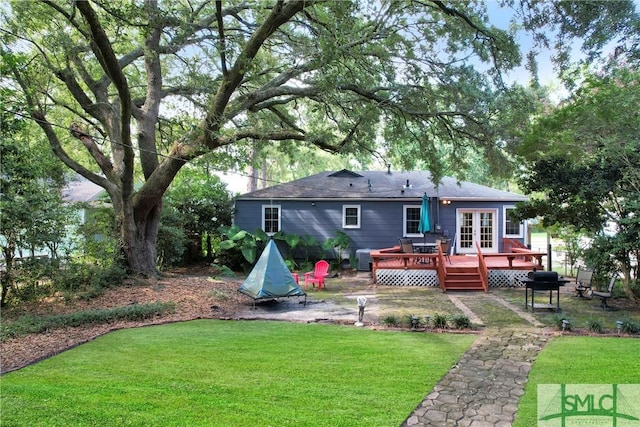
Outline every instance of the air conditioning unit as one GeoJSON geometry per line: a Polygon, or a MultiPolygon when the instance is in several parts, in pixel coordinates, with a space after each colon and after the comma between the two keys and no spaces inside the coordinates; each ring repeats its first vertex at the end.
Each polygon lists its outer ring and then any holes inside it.
{"type": "Polygon", "coordinates": [[[372,267],[371,259],[370,254],[371,249],[357,249],[356,252],[356,257],[358,261],[357,268],[358,271],[371,271],[372,267]]]}

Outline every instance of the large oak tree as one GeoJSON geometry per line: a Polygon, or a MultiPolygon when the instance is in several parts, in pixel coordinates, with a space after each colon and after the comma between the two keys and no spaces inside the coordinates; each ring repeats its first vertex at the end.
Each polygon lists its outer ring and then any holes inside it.
{"type": "MultiPolygon", "coordinates": [[[[249,141],[282,141],[286,146],[311,145],[329,152],[361,155],[379,152],[402,159],[405,167],[418,164],[431,170],[436,178],[442,175],[444,160],[461,163],[470,146],[498,164],[510,127],[521,123],[520,107],[528,104],[502,81],[505,72],[519,65],[521,56],[513,34],[490,25],[486,2],[443,2],[439,0],[362,2],[306,0],[268,1],[63,1],[15,1],[5,8],[1,31],[3,57],[11,57],[13,83],[23,91],[31,117],[39,123],[56,155],[71,169],[107,190],[113,206],[121,247],[131,272],[156,275],[156,243],[163,195],[182,166],[200,156],[213,153],[221,160],[248,152],[249,141]],[[137,178],[143,182],[139,188],[133,186],[137,178]]],[[[632,2],[503,2],[513,7],[522,27],[534,31],[543,27],[535,39],[542,46],[553,46],[562,72],[569,68],[567,53],[576,36],[582,39],[590,58],[597,57],[603,45],[614,37],[622,37],[635,14],[632,2]],[[545,30],[557,35],[555,41],[545,38],[545,30]]]]}

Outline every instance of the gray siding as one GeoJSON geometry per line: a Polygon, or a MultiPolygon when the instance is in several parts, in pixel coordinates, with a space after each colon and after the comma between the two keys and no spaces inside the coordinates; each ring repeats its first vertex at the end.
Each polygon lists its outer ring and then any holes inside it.
{"type": "MultiPolygon", "coordinates": [[[[244,229],[253,232],[262,226],[262,207],[272,204],[281,206],[281,230],[287,234],[310,235],[321,243],[336,235],[337,229],[345,232],[352,240],[351,254],[357,250],[366,248],[375,249],[390,247],[398,244],[398,238],[403,237],[403,207],[409,204],[420,208],[420,203],[404,201],[367,201],[363,202],[347,201],[313,201],[299,201],[275,200],[268,202],[257,200],[237,200],[234,223],[244,229]],[[361,211],[361,229],[342,228],[342,208],[344,204],[360,205],[361,211]]],[[[432,206],[431,218],[433,227],[439,221],[442,230],[448,232],[449,237],[453,237],[456,231],[456,209],[497,209],[497,225],[499,250],[502,251],[503,215],[504,202],[470,202],[456,202],[449,205],[432,206]]],[[[435,234],[428,234],[425,241],[432,242],[436,239],[435,234]]],[[[422,236],[414,237],[413,240],[423,240],[422,236]]],[[[511,206],[513,202],[505,204],[511,206]]]]}

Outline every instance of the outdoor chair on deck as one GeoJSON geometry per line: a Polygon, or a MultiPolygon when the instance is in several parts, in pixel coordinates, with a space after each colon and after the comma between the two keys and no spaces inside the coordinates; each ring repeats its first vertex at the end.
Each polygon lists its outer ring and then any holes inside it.
{"type": "Polygon", "coordinates": [[[400,245],[400,249],[402,253],[413,253],[414,251],[413,246],[413,242],[411,239],[401,238],[399,239],[400,245]]]}
{"type": "Polygon", "coordinates": [[[437,247],[439,245],[448,262],[451,263],[450,257],[451,241],[452,240],[447,239],[441,240],[440,239],[436,240],[436,242],[437,247]]]}
{"type": "Polygon", "coordinates": [[[588,268],[583,267],[579,267],[577,272],[576,279],[576,283],[575,290],[577,294],[575,297],[584,298],[590,294],[592,290],[592,285],[593,270],[588,268]],[[587,295],[584,294],[587,293],[587,295]]]}
{"type": "Polygon", "coordinates": [[[617,276],[617,274],[614,274],[611,279],[606,291],[592,291],[592,295],[600,298],[601,302],[600,307],[604,310],[613,309],[607,304],[607,300],[611,298],[613,294],[613,290],[617,276]]]}
{"type": "MultiPolygon", "coordinates": [[[[404,238],[400,238],[399,240],[400,244],[400,249],[402,253],[415,253],[413,242],[411,239],[404,238]]],[[[421,261],[421,260],[417,258],[412,261],[415,263],[421,261]]]]}
{"type": "Polygon", "coordinates": [[[325,286],[325,277],[328,277],[329,263],[324,260],[319,260],[315,265],[314,271],[305,273],[304,278],[304,289],[307,289],[307,284],[310,283],[314,288],[317,283],[319,291],[325,286]]]}

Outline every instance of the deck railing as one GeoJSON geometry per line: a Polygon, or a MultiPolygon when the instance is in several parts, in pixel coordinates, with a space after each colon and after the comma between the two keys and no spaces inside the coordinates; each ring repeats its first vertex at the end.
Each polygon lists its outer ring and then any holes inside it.
{"type": "Polygon", "coordinates": [[[515,248],[528,249],[523,243],[518,240],[510,238],[504,237],[503,238],[503,251],[506,252],[512,252],[512,249],[515,248]]]}
{"type": "MultiPolygon", "coordinates": [[[[388,269],[421,270],[434,270],[437,274],[440,287],[444,286],[447,273],[447,267],[446,256],[439,247],[436,253],[403,253],[400,246],[369,251],[372,263],[372,274],[374,283],[377,283],[377,272],[379,268],[388,269]]],[[[531,261],[524,268],[537,268],[543,271],[542,257],[547,255],[546,253],[538,252],[522,248],[510,248],[514,252],[491,253],[483,253],[477,244],[478,261],[483,287],[488,291],[489,283],[489,270],[496,268],[495,263],[487,262],[489,258],[503,258],[508,262],[499,269],[514,269],[514,259],[526,258],[531,261]]],[[[455,256],[452,255],[451,267],[457,267],[455,256]]],[[[456,257],[460,259],[473,259],[469,257],[456,257]]],[[[515,269],[523,269],[522,264],[515,269]]]]}
{"type": "MultiPolygon", "coordinates": [[[[529,249],[523,248],[511,248],[511,252],[491,253],[481,253],[482,257],[502,257],[507,258],[509,267],[513,267],[513,260],[517,258],[526,260],[533,263],[534,258],[537,264],[537,268],[543,270],[542,256],[547,256],[547,253],[533,251],[529,249]]],[[[480,257],[480,248],[477,244],[478,250],[478,254],[480,257]]]]}
{"type": "Polygon", "coordinates": [[[439,287],[446,293],[446,284],[447,270],[445,256],[440,245],[437,245],[437,251],[438,259],[437,272],[439,283],[439,287]]]}
{"type": "Polygon", "coordinates": [[[480,247],[479,243],[476,242],[478,257],[478,267],[480,275],[482,286],[485,292],[488,292],[489,282],[489,272],[483,255],[480,247]]]}

